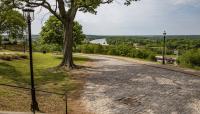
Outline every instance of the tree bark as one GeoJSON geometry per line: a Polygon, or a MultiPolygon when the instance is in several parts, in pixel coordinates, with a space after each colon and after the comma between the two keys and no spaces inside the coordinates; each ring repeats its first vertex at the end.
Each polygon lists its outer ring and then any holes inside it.
{"type": "Polygon", "coordinates": [[[63,49],[63,59],[60,65],[62,67],[68,67],[66,68],[71,69],[75,67],[75,65],[73,61],[73,56],[72,51],[73,53],[73,47],[72,49],[73,45],[73,18],[72,20],[69,16],[69,18],[65,19],[64,30],[64,34],[63,49]]]}
{"type": "MultiPolygon", "coordinates": [[[[62,19],[62,22],[64,26],[64,33],[63,50],[63,59],[60,65],[62,67],[67,67],[68,69],[72,69],[76,66],[75,65],[73,61],[73,53],[72,55],[73,47],[73,22],[77,12],[78,8],[77,8],[73,5],[71,5],[71,7],[66,13],[64,7],[63,5],[63,7],[59,7],[62,19]]],[[[62,2],[62,0],[57,0],[61,2],[60,3],[59,6],[62,2]]]]}

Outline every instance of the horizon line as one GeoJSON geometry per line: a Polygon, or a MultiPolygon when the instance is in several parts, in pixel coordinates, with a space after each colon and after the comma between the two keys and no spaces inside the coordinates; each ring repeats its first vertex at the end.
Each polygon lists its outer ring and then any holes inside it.
{"type": "MultiPolygon", "coordinates": [[[[118,34],[114,35],[106,35],[92,34],[86,34],[84,35],[97,36],[164,36],[162,34],[158,35],[160,34],[148,34],[134,35],[116,35],[118,34]]],[[[200,36],[200,34],[168,34],[168,36],[200,36]]],[[[40,35],[38,34],[31,34],[34,35],[40,35]]]]}

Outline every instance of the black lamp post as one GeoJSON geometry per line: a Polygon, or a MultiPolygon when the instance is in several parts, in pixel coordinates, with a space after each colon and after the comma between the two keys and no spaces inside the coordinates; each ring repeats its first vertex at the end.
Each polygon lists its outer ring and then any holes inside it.
{"type": "Polygon", "coordinates": [[[23,8],[23,12],[24,16],[27,21],[28,27],[28,31],[29,45],[29,49],[30,63],[30,67],[31,83],[31,89],[32,101],[31,108],[33,112],[34,114],[36,110],[39,111],[38,102],[37,104],[35,92],[34,81],[34,77],[33,66],[32,47],[31,28],[31,23],[34,19],[34,10],[29,6],[31,5],[27,5],[25,6],[27,7],[23,8]]]}
{"type": "Polygon", "coordinates": [[[165,64],[165,59],[166,47],[166,35],[167,35],[166,31],[164,31],[163,36],[164,36],[163,43],[163,54],[162,52],[163,56],[163,58],[162,56],[163,60],[162,63],[165,64]]]}

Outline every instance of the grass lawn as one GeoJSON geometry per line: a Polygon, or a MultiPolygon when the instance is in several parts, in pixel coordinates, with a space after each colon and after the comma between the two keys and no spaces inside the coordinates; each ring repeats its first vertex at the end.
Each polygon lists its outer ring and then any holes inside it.
{"type": "MultiPolygon", "coordinates": [[[[71,91],[76,89],[77,88],[77,84],[71,79],[69,73],[63,70],[58,69],[54,68],[61,62],[62,57],[61,56],[50,54],[34,53],[33,55],[34,69],[36,89],[40,89],[54,92],[58,92],[62,93],[67,90],[67,91],[71,91]]],[[[3,84],[8,84],[21,86],[26,87],[30,87],[30,76],[29,65],[29,61],[28,59],[26,60],[18,60],[8,61],[0,60],[0,83],[3,84]]],[[[22,90],[4,87],[0,86],[0,110],[7,110],[24,111],[29,110],[27,104],[30,100],[28,94],[30,95],[30,92],[28,90],[27,92],[22,90]],[[19,99],[21,99],[20,103],[22,107],[23,107],[23,104],[25,108],[22,108],[18,106],[17,106],[19,99]],[[18,97],[18,100],[16,100],[16,97],[18,97]],[[25,99],[29,99],[29,101],[27,100],[25,99]]],[[[76,64],[84,64],[87,60],[88,62],[88,58],[83,57],[76,55],[75,55],[74,59],[76,64]]],[[[46,105],[50,103],[56,104],[54,100],[51,99],[51,101],[47,102],[46,101],[46,105]]],[[[42,99],[42,97],[47,96],[45,95],[40,95],[40,100],[47,101],[44,99],[49,99],[49,98],[42,99]]],[[[57,98],[57,96],[47,95],[49,96],[53,98],[57,98]]],[[[49,109],[53,110],[52,106],[49,109]]],[[[46,110],[45,107],[44,110],[46,110]]],[[[56,105],[59,106],[61,105],[56,105]]]]}

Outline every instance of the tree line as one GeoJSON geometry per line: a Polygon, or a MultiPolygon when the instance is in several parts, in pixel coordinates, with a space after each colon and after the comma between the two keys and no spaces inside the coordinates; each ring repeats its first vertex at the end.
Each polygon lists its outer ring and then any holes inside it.
{"type": "MultiPolygon", "coordinates": [[[[106,37],[108,44],[113,45],[126,45],[142,49],[150,50],[158,54],[162,54],[163,42],[163,37],[161,36],[115,36],[111,37],[106,37]]],[[[200,36],[197,35],[195,36],[190,35],[192,36],[187,35],[189,36],[167,36],[166,45],[167,50],[166,50],[168,55],[172,55],[174,54],[174,50],[179,50],[179,54],[183,54],[184,53],[188,50],[192,49],[196,49],[200,48],[200,36]]]]}

